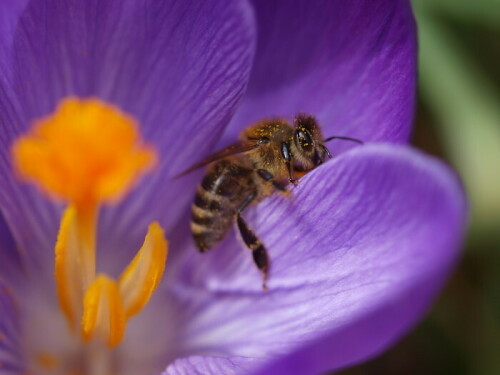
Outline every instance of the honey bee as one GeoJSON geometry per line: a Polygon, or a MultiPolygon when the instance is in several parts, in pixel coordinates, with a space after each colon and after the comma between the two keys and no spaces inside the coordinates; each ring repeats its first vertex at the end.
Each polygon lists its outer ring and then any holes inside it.
{"type": "Polygon", "coordinates": [[[293,120],[293,125],[287,120],[279,118],[263,120],[252,125],[242,131],[239,141],[213,154],[185,171],[183,175],[203,166],[209,165],[201,183],[198,187],[191,209],[191,231],[196,245],[201,252],[207,251],[223,240],[235,221],[243,242],[251,250],[254,263],[263,275],[263,289],[267,290],[266,284],[269,268],[269,259],[266,248],[242,216],[246,208],[259,202],[264,198],[276,192],[284,194],[288,193],[286,187],[289,183],[296,184],[296,173],[302,174],[316,168],[332,156],[325,143],[334,139],[340,139],[363,143],[358,139],[336,136],[324,138],[321,129],[314,116],[299,113],[293,120]]]}

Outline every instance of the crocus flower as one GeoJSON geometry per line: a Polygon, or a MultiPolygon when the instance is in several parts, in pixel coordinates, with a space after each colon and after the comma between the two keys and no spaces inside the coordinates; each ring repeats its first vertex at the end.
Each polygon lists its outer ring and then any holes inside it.
{"type": "Polygon", "coordinates": [[[9,0],[0,2],[0,210],[0,372],[7,374],[189,374],[200,373],[311,374],[360,362],[384,350],[415,324],[436,296],[456,258],[464,226],[465,198],[454,173],[441,162],[403,144],[409,137],[414,102],[416,49],[414,20],[408,1],[345,1],[225,0],[192,2],[168,0],[9,0]],[[355,147],[342,142],[328,144],[335,158],[306,175],[287,197],[272,196],[244,214],[269,250],[272,261],[267,292],[261,290],[261,277],[235,233],[205,255],[196,251],[189,232],[189,209],[201,172],[174,179],[181,171],[230,141],[250,122],[269,116],[291,116],[300,111],[315,114],[326,134],[362,138],[367,144],[355,147]]]}

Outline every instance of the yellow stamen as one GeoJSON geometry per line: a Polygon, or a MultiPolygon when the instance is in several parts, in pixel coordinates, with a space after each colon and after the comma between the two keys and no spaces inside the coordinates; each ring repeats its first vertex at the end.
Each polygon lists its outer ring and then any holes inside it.
{"type": "Polygon", "coordinates": [[[108,347],[113,347],[120,343],[124,336],[127,319],[136,314],[148,303],[163,275],[167,253],[167,243],[160,225],[155,222],[150,225],[143,246],[123,273],[119,282],[103,274],[96,275],[96,234],[99,208],[102,204],[116,201],[128,191],[139,176],[152,167],[156,160],[156,153],[140,139],[135,121],[115,107],[95,99],[84,100],[71,98],[62,100],[54,113],[36,122],[30,132],[18,139],[13,145],[12,152],[14,166],[20,176],[34,183],[50,196],[65,200],[70,203],[63,216],[55,248],[55,276],[60,306],[74,332],[80,331],[85,341],[96,338],[107,343],[108,347]]]}
{"type": "Polygon", "coordinates": [[[58,295],[61,308],[65,314],[71,327],[76,329],[77,320],[76,316],[80,313],[81,309],[82,293],[83,287],[81,284],[81,272],[79,262],[80,244],[76,227],[76,212],[74,208],[70,206],[66,210],[63,216],[55,248],[55,276],[58,295]]]}
{"type": "Polygon", "coordinates": [[[95,227],[97,222],[95,210],[83,210],[78,211],[75,206],[71,205],[64,211],[55,248],[55,274],[57,290],[61,308],[65,314],[72,329],[75,329],[82,311],[82,300],[85,292],[95,278],[95,227]]]}
{"type": "Polygon", "coordinates": [[[61,101],[55,113],[38,121],[27,135],[20,137],[15,143],[12,150],[14,165],[23,178],[33,181],[43,190],[49,194],[83,206],[94,202],[115,200],[128,191],[139,175],[151,167],[155,160],[155,153],[139,141],[135,120],[115,107],[95,99],[80,100],[75,98],[69,98],[61,101]]]}
{"type": "Polygon", "coordinates": [[[123,298],[127,318],[137,314],[147,303],[162,278],[168,251],[168,245],[164,237],[163,231],[157,222],[150,224],[143,246],[122,274],[119,280],[120,291],[123,298]]]}
{"type": "Polygon", "coordinates": [[[85,294],[83,305],[82,330],[82,335],[87,342],[96,334],[107,343],[108,347],[113,347],[120,343],[124,336],[126,319],[122,300],[117,282],[105,275],[100,274],[90,286],[85,294]]]}

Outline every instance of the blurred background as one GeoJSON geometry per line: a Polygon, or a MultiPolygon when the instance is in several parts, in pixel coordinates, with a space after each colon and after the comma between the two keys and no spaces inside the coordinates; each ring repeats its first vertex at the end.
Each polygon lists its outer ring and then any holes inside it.
{"type": "Polygon", "coordinates": [[[412,143],[429,153],[444,159],[458,171],[468,193],[471,208],[469,229],[461,261],[425,320],[389,351],[368,363],[339,372],[343,375],[374,374],[466,374],[491,375],[500,374],[500,0],[412,0],[419,31],[419,91],[415,126],[412,143]]]}

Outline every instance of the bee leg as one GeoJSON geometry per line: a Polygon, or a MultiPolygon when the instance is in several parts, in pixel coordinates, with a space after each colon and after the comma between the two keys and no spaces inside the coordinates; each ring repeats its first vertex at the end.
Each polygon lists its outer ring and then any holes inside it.
{"type": "Polygon", "coordinates": [[[280,191],[285,192],[287,191],[285,187],[279,182],[275,180],[274,181],[274,177],[269,171],[262,169],[257,169],[257,174],[264,180],[272,183],[275,189],[280,191]]]}
{"type": "Polygon", "coordinates": [[[292,156],[290,148],[290,144],[287,142],[282,142],[281,145],[281,155],[285,162],[288,172],[289,178],[289,182],[297,186],[298,182],[293,176],[293,167],[294,167],[291,162],[292,160],[292,156]]]}
{"type": "Polygon", "coordinates": [[[239,213],[237,219],[238,228],[243,240],[247,246],[252,252],[254,262],[258,269],[262,272],[263,276],[263,282],[262,286],[264,290],[268,289],[266,284],[269,266],[269,260],[266,249],[239,213]]]}
{"type": "Polygon", "coordinates": [[[246,198],[237,211],[237,225],[242,238],[248,248],[252,251],[252,255],[254,262],[257,267],[263,274],[263,282],[262,286],[264,290],[268,290],[266,283],[268,274],[269,264],[269,260],[266,249],[253,231],[248,225],[241,215],[243,211],[257,196],[256,192],[253,192],[246,198]]]}
{"type": "Polygon", "coordinates": [[[287,163],[287,167],[289,176],[289,182],[293,184],[294,185],[298,185],[298,180],[294,178],[294,168],[292,164],[288,161],[287,163]]]}

